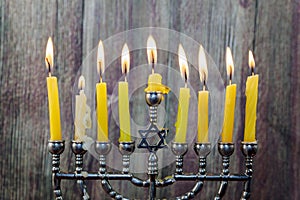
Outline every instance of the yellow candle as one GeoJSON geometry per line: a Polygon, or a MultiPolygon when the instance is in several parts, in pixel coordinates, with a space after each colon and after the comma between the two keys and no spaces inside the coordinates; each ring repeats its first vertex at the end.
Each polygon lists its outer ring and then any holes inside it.
{"type": "Polygon", "coordinates": [[[199,91],[198,94],[198,142],[201,143],[207,143],[208,141],[208,108],[209,92],[207,91],[199,91]]]}
{"type": "Polygon", "coordinates": [[[231,51],[227,46],[226,53],[226,59],[227,73],[229,76],[229,84],[226,88],[226,92],[224,110],[224,116],[222,134],[222,142],[225,143],[230,143],[232,142],[232,138],[234,125],[234,113],[235,109],[236,93],[236,84],[231,84],[231,80],[232,80],[234,69],[233,60],[232,56],[231,51]]]}
{"type": "Polygon", "coordinates": [[[96,83],[97,102],[97,113],[98,131],[98,141],[108,141],[108,121],[107,102],[107,90],[106,83],[98,83],[97,85],[96,83]]]}
{"type": "Polygon", "coordinates": [[[104,59],[104,49],[102,41],[100,39],[98,47],[97,60],[97,70],[100,77],[100,83],[97,83],[96,86],[97,109],[97,121],[98,135],[97,139],[98,141],[107,142],[108,140],[108,121],[107,100],[107,87],[105,82],[102,82],[102,75],[104,72],[105,67],[104,69],[105,64],[104,59]]]}
{"type": "Polygon", "coordinates": [[[203,91],[199,91],[198,94],[198,142],[201,143],[205,143],[209,142],[208,139],[208,108],[209,92],[205,90],[208,73],[207,66],[207,64],[204,50],[202,46],[203,45],[200,45],[198,57],[200,81],[203,82],[203,91]]]}
{"type": "MultiPolygon", "coordinates": [[[[246,102],[245,121],[244,138],[244,142],[255,142],[256,140],[255,136],[256,130],[256,112],[257,108],[258,88],[258,84],[259,76],[252,73],[252,75],[247,78],[245,95],[246,93],[246,102]]],[[[249,66],[252,70],[253,72],[255,65],[253,55],[251,51],[249,51],[249,66]]]]}
{"type": "Polygon", "coordinates": [[[190,94],[190,89],[188,88],[180,88],[179,103],[177,117],[177,121],[175,125],[176,127],[176,131],[175,142],[180,143],[185,143],[186,141],[186,137],[188,121],[189,102],[190,94]]]}
{"type": "Polygon", "coordinates": [[[233,85],[228,85],[226,88],[226,92],[224,112],[224,117],[222,135],[222,142],[225,143],[230,143],[232,142],[232,138],[234,125],[234,113],[235,109],[236,93],[236,84],[231,84],[233,85]]]}
{"type": "Polygon", "coordinates": [[[120,136],[119,141],[122,142],[127,142],[131,141],[130,130],[130,116],[129,109],[128,90],[128,83],[126,82],[119,82],[118,92],[119,102],[118,101],[119,107],[119,114],[120,132],[120,136]]]}
{"type": "Polygon", "coordinates": [[[119,142],[127,142],[131,141],[130,130],[130,115],[129,110],[128,89],[128,85],[126,77],[127,73],[128,74],[130,66],[130,56],[128,47],[126,43],[125,43],[122,50],[121,65],[122,73],[125,74],[125,82],[119,82],[118,89],[118,95],[119,99],[118,103],[119,109],[119,117],[120,131],[120,135],[119,142]]]}
{"type": "Polygon", "coordinates": [[[62,140],[61,128],[60,115],[59,96],[58,91],[57,78],[53,76],[51,76],[51,69],[53,66],[53,45],[51,37],[49,37],[46,50],[46,55],[45,60],[46,66],[49,71],[49,77],[47,77],[47,82],[48,98],[50,129],[50,140],[53,141],[57,141],[62,140]]]}
{"type": "Polygon", "coordinates": [[[190,90],[187,86],[187,82],[189,74],[188,64],[187,62],[187,58],[183,48],[181,44],[180,43],[178,50],[179,63],[181,75],[182,77],[185,81],[185,88],[180,88],[179,101],[177,117],[176,125],[175,123],[176,129],[175,142],[180,143],[184,143],[186,142],[186,138],[188,121],[189,101],[190,95],[190,90]]]}

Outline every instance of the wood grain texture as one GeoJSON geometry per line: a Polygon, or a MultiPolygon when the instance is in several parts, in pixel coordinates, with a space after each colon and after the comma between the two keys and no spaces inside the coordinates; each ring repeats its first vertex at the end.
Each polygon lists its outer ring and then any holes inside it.
{"type": "MultiPolygon", "coordinates": [[[[234,0],[226,1],[210,0],[176,1],[170,0],[154,1],[140,1],[136,0],[122,1],[113,0],[63,1],[2,0],[0,4],[0,149],[0,199],[51,199],[53,195],[51,189],[50,156],[46,147],[49,136],[49,129],[46,87],[44,60],[45,48],[48,36],[53,36],[55,48],[55,65],[54,74],[58,77],[59,83],[63,134],[68,144],[62,158],[61,170],[70,171],[74,169],[74,157],[68,147],[73,136],[72,99],[74,95],[74,83],[80,73],[93,78],[96,71],[94,63],[88,63],[92,68],[81,68],[81,64],[95,49],[100,39],[105,40],[114,35],[128,30],[143,27],[160,27],[167,28],[183,33],[201,43],[215,62],[224,80],[226,80],[225,65],[225,46],[231,47],[235,64],[235,72],[234,81],[237,85],[236,119],[234,136],[237,143],[243,139],[245,95],[245,82],[249,72],[247,68],[248,50],[253,49],[257,67],[256,71],[260,76],[257,121],[257,138],[259,142],[259,152],[255,160],[252,199],[300,199],[298,184],[300,180],[299,168],[300,152],[300,84],[299,15],[300,5],[298,0],[277,1],[245,0],[234,0]]],[[[108,82],[108,93],[111,98],[117,82],[121,77],[120,62],[117,58],[107,70],[105,78],[108,82]]],[[[113,182],[113,186],[119,191],[138,199],[145,199],[148,190],[136,189],[127,183],[113,182]]],[[[193,183],[181,184],[158,190],[158,198],[171,198],[191,188],[193,183]]],[[[71,181],[63,181],[63,192],[65,199],[79,199],[76,183],[71,181]]],[[[102,190],[99,182],[89,181],[88,186],[91,199],[110,199],[102,190]]],[[[132,116],[137,124],[144,124],[147,118],[138,117],[140,113],[147,114],[142,98],[136,97],[133,101],[142,103],[132,109],[132,116]]],[[[208,161],[208,171],[217,172],[221,170],[221,159],[215,147],[208,161]]],[[[237,145],[230,170],[235,173],[244,170],[244,160],[237,145]]],[[[178,108],[171,97],[165,104],[166,111],[172,114],[166,119],[166,123],[174,131],[173,123],[178,108]]],[[[178,70],[177,61],[171,53],[159,51],[159,62],[178,70]]],[[[207,183],[198,199],[212,199],[217,191],[218,183],[207,183]]],[[[243,188],[237,183],[230,183],[225,199],[238,199],[243,188]]],[[[143,50],[132,52],[132,69],[147,62],[143,50]]],[[[191,148],[186,158],[185,171],[195,171],[198,165],[191,148]]],[[[85,157],[85,169],[96,172],[98,167],[97,159],[88,153],[85,157]]],[[[116,133],[110,139],[117,143],[119,128],[110,114],[110,131],[116,133]]],[[[112,53],[122,52],[115,42],[109,42],[105,48],[110,48],[112,53]]],[[[159,171],[163,177],[174,170],[174,163],[159,171]]],[[[167,47],[180,41],[172,41],[169,34],[163,36],[168,41],[167,47]]],[[[128,39],[129,46],[135,42],[147,42],[140,38],[128,39]]],[[[170,82],[174,79],[169,72],[163,75],[166,82],[170,82]]],[[[191,84],[197,84],[197,74],[191,74],[191,84]]],[[[109,162],[118,165],[119,161],[114,157],[110,157],[109,162]]],[[[137,168],[140,161],[133,158],[132,162],[137,168]]],[[[97,80],[92,79],[87,85],[91,86],[97,80]]],[[[191,123],[195,123],[196,119],[191,119],[191,123]]],[[[118,152],[114,151],[113,155],[117,156],[118,152]]]]}

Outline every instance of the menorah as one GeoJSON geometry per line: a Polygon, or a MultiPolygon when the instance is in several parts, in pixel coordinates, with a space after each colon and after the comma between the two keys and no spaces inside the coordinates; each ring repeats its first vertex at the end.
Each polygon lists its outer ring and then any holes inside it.
{"type": "Polygon", "coordinates": [[[65,147],[64,141],[49,141],[49,151],[52,155],[52,173],[53,189],[56,200],[62,200],[61,180],[76,180],[80,186],[82,199],[86,200],[90,199],[85,182],[87,180],[101,180],[102,189],[112,198],[117,199],[130,199],[115,191],[110,182],[110,180],[130,181],[135,187],[144,187],[149,188],[149,196],[145,199],[156,199],[156,188],[166,187],[180,181],[194,181],[195,184],[191,191],[188,191],[175,199],[193,199],[202,189],[205,181],[220,181],[220,185],[214,200],[221,199],[225,195],[229,182],[235,181],[244,182],[244,187],[240,199],[244,200],[250,198],[250,192],[253,169],[253,158],[256,154],[257,150],[257,142],[241,142],[241,150],[245,158],[245,173],[234,174],[229,171],[230,157],[234,151],[235,143],[230,143],[218,142],[218,150],[222,158],[222,171],[219,173],[208,173],[206,170],[206,159],[211,150],[211,143],[194,143],[194,150],[198,157],[199,163],[199,167],[198,172],[192,173],[187,173],[183,172],[183,159],[188,150],[188,143],[171,142],[171,149],[176,158],[176,168],[173,174],[161,179],[157,179],[158,173],[158,159],[156,152],[162,148],[167,148],[165,138],[168,130],[164,129],[159,129],[157,125],[157,109],[163,98],[163,94],[159,91],[151,91],[145,93],[146,102],[149,107],[150,121],[150,125],[148,129],[139,131],[141,138],[136,148],[147,148],[149,152],[148,163],[148,180],[143,180],[135,176],[129,171],[130,161],[130,155],[135,151],[135,141],[123,142],[119,142],[119,150],[122,156],[122,171],[119,173],[111,173],[106,171],[106,158],[109,154],[112,145],[111,142],[96,142],[95,149],[99,157],[99,168],[98,172],[89,172],[83,171],[83,157],[86,151],[83,147],[84,142],[72,141],[71,146],[72,150],[75,155],[75,171],[66,173],[60,170],[60,156],[63,152],[65,147]]]}

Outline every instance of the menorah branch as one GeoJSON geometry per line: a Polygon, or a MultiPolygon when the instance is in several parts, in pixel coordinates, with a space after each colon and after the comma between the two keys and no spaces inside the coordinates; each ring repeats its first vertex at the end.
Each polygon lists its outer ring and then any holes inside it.
{"type": "Polygon", "coordinates": [[[246,168],[245,173],[249,178],[244,184],[244,189],[241,198],[241,200],[246,200],[250,198],[251,192],[250,194],[251,188],[251,184],[253,171],[252,166],[253,168],[253,158],[256,154],[258,149],[257,142],[248,143],[246,142],[242,142],[242,144],[241,148],[242,152],[245,157],[245,164],[246,168]]]}
{"type": "Polygon", "coordinates": [[[61,179],[59,179],[58,180],[57,175],[60,171],[60,156],[64,149],[65,148],[64,141],[49,141],[48,146],[49,151],[52,155],[52,184],[53,190],[55,197],[56,200],[63,200],[62,196],[61,187],[61,179]]]}
{"type": "Polygon", "coordinates": [[[228,178],[229,172],[230,156],[233,154],[234,150],[234,144],[232,143],[221,143],[221,141],[218,145],[218,148],[219,152],[222,156],[222,165],[223,167],[222,172],[222,176],[225,178],[222,181],[217,194],[215,198],[213,199],[217,200],[220,200],[225,194],[227,189],[228,183],[227,176],[228,178]]]}
{"type": "MultiPolygon", "coordinates": [[[[71,145],[72,151],[75,155],[75,174],[78,175],[87,176],[85,175],[87,174],[82,172],[83,166],[83,155],[88,151],[84,149],[84,142],[74,141],[73,140],[71,145]]],[[[83,200],[86,200],[90,199],[89,196],[87,192],[87,188],[85,183],[84,180],[77,180],[77,182],[79,186],[81,191],[81,195],[83,200]]]]}

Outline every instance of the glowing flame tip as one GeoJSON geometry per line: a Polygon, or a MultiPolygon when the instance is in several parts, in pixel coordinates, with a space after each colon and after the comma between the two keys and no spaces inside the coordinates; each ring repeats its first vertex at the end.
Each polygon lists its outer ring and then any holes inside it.
{"type": "Polygon", "coordinates": [[[125,43],[122,49],[121,63],[122,73],[125,74],[123,73],[127,74],[129,73],[130,65],[130,58],[129,49],[126,43],[125,43]]]}
{"type": "Polygon", "coordinates": [[[100,76],[102,76],[103,72],[104,74],[105,66],[104,50],[104,47],[102,41],[100,40],[98,45],[97,58],[97,71],[100,76]]]}
{"type": "Polygon", "coordinates": [[[201,82],[203,82],[207,80],[208,75],[207,62],[204,49],[202,46],[203,45],[200,45],[198,57],[199,69],[200,78],[201,82]]]}
{"type": "Polygon", "coordinates": [[[181,44],[179,44],[178,51],[179,63],[181,75],[184,80],[185,80],[186,82],[189,77],[189,71],[187,59],[185,52],[181,44]]]}
{"type": "Polygon", "coordinates": [[[155,65],[157,62],[157,52],[156,43],[153,37],[151,36],[153,35],[150,35],[147,40],[147,51],[148,63],[151,64],[154,62],[155,65]]]}
{"type": "Polygon", "coordinates": [[[227,75],[232,78],[234,74],[234,67],[232,55],[231,51],[229,47],[227,47],[226,50],[226,61],[227,75]]]}
{"type": "Polygon", "coordinates": [[[51,36],[50,38],[49,36],[46,48],[46,52],[45,61],[46,67],[49,71],[50,73],[51,71],[51,70],[53,67],[53,44],[51,36]]]}
{"type": "Polygon", "coordinates": [[[251,50],[249,50],[249,67],[251,68],[255,68],[255,62],[253,54],[251,50]]]}

